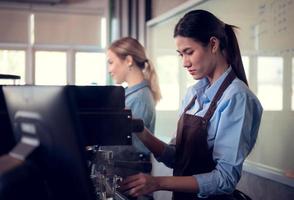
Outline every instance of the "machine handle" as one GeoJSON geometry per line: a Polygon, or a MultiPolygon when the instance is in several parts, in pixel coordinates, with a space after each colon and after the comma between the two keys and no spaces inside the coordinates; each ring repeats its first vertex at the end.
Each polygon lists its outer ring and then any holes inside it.
{"type": "Polygon", "coordinates": [[[144,129],[144,124],[143,120],[139,119],[132,119],[132,132],[142,132],[144,129]]]}

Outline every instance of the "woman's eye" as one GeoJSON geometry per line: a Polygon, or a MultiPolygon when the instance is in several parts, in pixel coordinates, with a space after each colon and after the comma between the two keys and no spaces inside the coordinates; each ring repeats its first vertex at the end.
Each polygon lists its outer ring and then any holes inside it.
{"type": "Polygon", "coordinates": [[[193,51],[187,51],[186,54],[188,55],[192,55],[193,53],[193,51]]]}

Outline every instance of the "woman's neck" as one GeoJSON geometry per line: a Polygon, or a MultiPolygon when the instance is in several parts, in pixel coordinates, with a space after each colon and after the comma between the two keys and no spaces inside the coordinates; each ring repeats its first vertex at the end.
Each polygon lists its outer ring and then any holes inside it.
{"type": "Polygon", "coordinates": [[[208,79],[209,81],[211,86],[229,67],[229,65],[225,59],[220,59],[220,60],[216,65],[214,69],[210,75],[209,74],[208,79]]]}
{"type": "Polygon", "coordinates": [[[140,83],[144,80],[144,76],[143,72],[138,68],[139,67],[133,66],[129,72],[127,77],[126,80],[126,81],[128,85],[128,87],[131,87],[140,83]]]}

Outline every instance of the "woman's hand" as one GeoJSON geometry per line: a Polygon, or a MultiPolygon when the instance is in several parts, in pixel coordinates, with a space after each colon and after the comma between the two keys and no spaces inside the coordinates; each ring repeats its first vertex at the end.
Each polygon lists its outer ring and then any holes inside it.
{"type": "Polygon", "coordinates": [[[150,193],[160,189],[159,186],[159,182],[158,184],[157,178],[147,174],[140,173],[138,174],[127,177],[125,180],[123,180],[120,185],[120,190],[131,196],[136,197],[150,193]]]}
{"type": "Polygon", "coordinates": [[[140,173],[135,175],[127,177],[127,178],[120,183],[120,190],[128,195],[135,197],[141,196],[156,191],[160,190],[175,191],[191,193],[195,193],[195,194],[199,192],[199,188],[197,180],[192,176],[159,176],[155,177],[148,174],[147,174],[140,173]]]}

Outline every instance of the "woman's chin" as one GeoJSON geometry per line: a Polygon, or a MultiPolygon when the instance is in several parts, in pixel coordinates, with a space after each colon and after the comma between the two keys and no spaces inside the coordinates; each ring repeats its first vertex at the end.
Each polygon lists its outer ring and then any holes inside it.
{"type": "Polygon", "coordinates": [[[193,79],[196,80],[202,79],[203,77],[199,75],[194,74],[193,76],[192,74],[193,79]]]}

